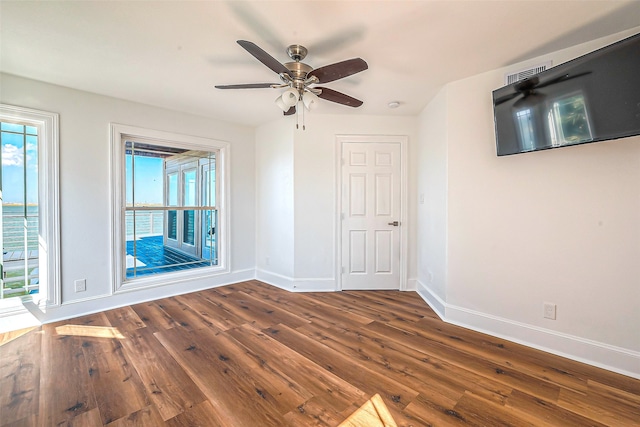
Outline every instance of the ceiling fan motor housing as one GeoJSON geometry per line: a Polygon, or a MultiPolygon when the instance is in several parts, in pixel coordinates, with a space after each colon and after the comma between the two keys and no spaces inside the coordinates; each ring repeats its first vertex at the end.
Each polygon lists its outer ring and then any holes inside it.
{"type": "Polygon", "coordinates": [[[286,51],[289,57],[293,60],[297,62],[303,60],[306,56],[308,52],[307,48],[301,45],[294,44],[289,46],[286,51]]]}

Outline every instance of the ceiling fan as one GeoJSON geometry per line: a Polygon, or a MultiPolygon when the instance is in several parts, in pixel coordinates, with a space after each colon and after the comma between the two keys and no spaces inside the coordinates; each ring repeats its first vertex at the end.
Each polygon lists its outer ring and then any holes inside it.
{"type": "Polygon", "coordinates": [[[279,75],[281,83],[259,83],[224,85],[215,85],[219,89],[240,89],[273,88],[278,89],[287,88],[282,95],[276,99],[276,103],[283,111],[285,116],[295,114],[298,102],[302,101],[305,107],[309,109],[316,105],[318,98],[353,107],[360,107],[363,102],[345,94],[325,87],[313,86],[338,80],[368,69],[367,63],[362,58],[354,58],[314,69],[301,61],[305,58],[308,52],[304,46],[298,45],[291,45],[285,50],[293,62],[281,63],[251,41],[240,40],[236,42],[262,63],[279,75]]]}
{"type": "Polygon", "coordinates": [[[541,82],[539,77],[535,75],[521,80],[514,84],[513,88],[515,92],[497,99],[494,101],[494,105],[499,105],[512,99],[518,97],[522,97],[514,103],[515,107],[518,103],[523,104],[525,100],[531,101],[530,104],[542,97],[544,97],[535,90],[563,82],[590,74],[590,72],[584,72],[572,75],[564,74],[545,82],[541,82]]]}

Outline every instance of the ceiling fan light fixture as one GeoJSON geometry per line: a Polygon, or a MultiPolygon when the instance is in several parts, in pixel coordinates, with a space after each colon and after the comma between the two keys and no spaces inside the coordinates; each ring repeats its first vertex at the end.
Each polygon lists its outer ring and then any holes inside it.
{"type": "Polygon", "coordinates": [[[276,105],[282,110],[285,112],[290,108],[289,106],[285,105],[281,95],[275,99],[275,101],[276,105]]]}
{"type": "Polygon", "coordinates": [[[299,95],[299,91],[293,88],[289,88],[282,94],[281,98],[284,104],[288,108],[296,105],[298,101],[299,95]]]}
{"type": "Polygon", "coordinates": [[[305,106],[308,110],[311,110],[316,108],[318,104],[319,98],[317,95],[312,92],[306,91],[303,95],[303,102],[305,106]]]}

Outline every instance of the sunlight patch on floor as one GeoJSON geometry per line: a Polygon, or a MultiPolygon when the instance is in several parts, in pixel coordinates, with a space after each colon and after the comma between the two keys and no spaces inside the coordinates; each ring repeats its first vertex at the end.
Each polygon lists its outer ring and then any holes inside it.
{"type": "Polygon", "coordinates": [[[123,339],[125,338],[116,327],[97,326],[75,325],[67,325],[59,326],[55,328],[58,335],[79,336],[99,338],[110,338],[123,339]]]}
{"type": "Polygon", "coordinates": [[[366,402],[357,410],[338,426],[340,427],[398,427],[379,394],[376,394],[366,402]]]}

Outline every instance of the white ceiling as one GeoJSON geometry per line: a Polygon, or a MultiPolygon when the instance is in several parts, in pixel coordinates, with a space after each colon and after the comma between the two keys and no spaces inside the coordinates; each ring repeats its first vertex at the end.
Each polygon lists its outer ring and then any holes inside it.
{"type": "Polygon", "coordinates": [[[248,125],[256,125],[277,119],[283,113],[273,104],[278,92],[274,89],[237,90],[217,90],[213,85],[280,81],[278,76],[254,58],[235,42],[240,39],[252,41],[281,62],[289,62],[285,49],[290,44],[302,44],[310,50],[304,62],[315,68],[354,57],[362,57],[370,65],[367,71],[325,85],[364,101],[363,107],[353,108],[325,101],[312,114],[380,114],[416,115],[443,84],[640,25],[640,1],[241,1],[4,1],[0,3],[1,34],[0,45],[0,71],[73,88],[248,125]],[[391,111],[386,105],[391,101],[400,101],[400,108],[391,111]]]}

